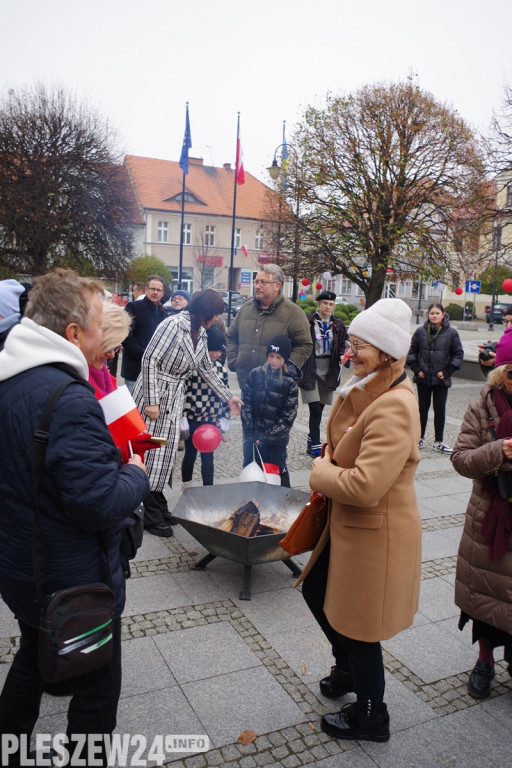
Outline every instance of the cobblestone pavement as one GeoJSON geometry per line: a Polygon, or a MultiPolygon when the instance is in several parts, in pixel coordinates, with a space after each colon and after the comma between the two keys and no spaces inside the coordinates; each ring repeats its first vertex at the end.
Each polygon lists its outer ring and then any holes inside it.
{"type": "MultiPolygon", "coordinates": [[[[318,726],[321,715],[338,707],[319,695],[318,680],[328,672],[332,659],[326,642],[309,615],[287,571],[280,562],[255,566],[252,576],[252,600],[239,599],[242,565],[218,558],[202,572],[193,569],[206,550],[179,525],[172,540],[147,536],[132,568],[123,628],[124,678],[117,731],[144,734],[149,746],[157,734],[209,734],[210,749],[205,753],[164,755],[166,763],[181,768],[282,766],[286,768],[314,764],[322,768],[421,767],[454,766],[495,768],[510,764],[509,734],[512,709],[512,682],[503,662],[497,662],[491,697],[482,703],[467,695],[467,677],[476,659],[468,628],[461,634],[457,628],[458,612],[452,601],[456,554],[471,484],[453,471],[449,458],[426,448],[417,472],[416,489],[423,522],[423,554],[420,610],[412,627],[383,644],[386,673],[386,697],[391,717],[392,739],[384,745],[367,742],[339,742],[324,735],[318,726]],[[253,740],[245,745],[238,740],[244,730],[253,731],[253,740]]],[[[308,418],[307,407],[300,405],[289,446],[289,468],[293,486],[306,490],[311,460],[305,453],[308,418]]],[[[476,397],[483,383],[456,378],[449,396],[445,441],[453,445],[467,404],[476,397]]],[[[215,453],[215,482],[234,482],[241,468],[241,428],[236,419],[227,440],[215,453]]],[[[0,603],[0,683],[4,678],[18,644],[17,626],[4,605],[0,603]]],[[[44,696],[37,733],[52,733],[65,730],[66,699],[44,696]]],[[[171,509],[181,494],[180,481],[167,493],[171,509]]],[[[194,483],[201,484],[199,465],[195,466],[194,483]]],[[[431,422],[427,432],[427,446],[433,440],[431,422]]],[[[296,558],[299,565],[306,563],[307,556],[296,558]]]]}

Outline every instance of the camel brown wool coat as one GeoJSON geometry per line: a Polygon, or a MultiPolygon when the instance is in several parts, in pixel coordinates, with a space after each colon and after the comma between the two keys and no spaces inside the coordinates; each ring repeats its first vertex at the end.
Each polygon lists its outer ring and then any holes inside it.
{"type": "Polygon", "coordinates": [[[390,390],[390,385],[404,373],[405,358],[381,369],[365,388],[353,387],[344,400],[339,396],[333,406],[327,427],[327,440],[332,461],[316,461],[310,479],[311,488],[324,494],[329,500],[328,524],[298,583],[304,579],[326,545],[331,547],[324,611],[331,626],[346,637],[362,641],[375,642],[389,638],[411,625],[418,606],[421,558],[421,523],[414,490],[414,474],[420,458],[418,447],[420,428],[418,408],[411,383],[408,377],[390,390]]]}
{"type": "Polygon", "coordinates": [[[459,474],[473,479],[472,491],[466,512],[465,522],[457,558],[455,589],[455,604],[469,616],[512,634],[512,536],[508,541],[507,553],[502,557],[491,560],[489,556],[489,542],[482,537],[480,532],[483,519],[491,500],[485,479],[499,467],[511,471],[512,462],[504,460],[502,449],[503,439],[493,440],[489,423],[492,416],[497,427],[499,416],[494,402],[493,389],[487,383],[481,391],[479,399],[470,404],[464,418],[451,458],[454,467],[459,474]]]}

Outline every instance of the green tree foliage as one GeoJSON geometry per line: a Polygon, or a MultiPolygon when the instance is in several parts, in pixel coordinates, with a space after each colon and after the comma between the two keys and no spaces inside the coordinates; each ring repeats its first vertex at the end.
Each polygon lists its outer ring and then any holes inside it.
{"type": "MultiPolygon", "coordinates": [[[[498,265],[496,272],[495,295],[498,296],[502,294],[507,295],[502,287],[504,280],[512,278],[512,269],[509,267],[498,265]]],[[[492,265],[479,275],[479,279],[481,282],[481,286],[480,293],[492,295],[493,290],[494,270],[494,265],[492,265]]]]}
{"type": "Polygon", "coordinates": [[[91,271],[102,276],[111,276],[124,270],[131,256],[132,238],[129,222],[130,203],[129,190],[122,166],[118,166],[114,147],[115,137],[108,124],[87,107],[79,104],[61,88],[50,92],[43,84],[30,89],[10,90],[0,101],[0,266],[8,267],[17,273],[42,274],[52,267],[65,266],[91,271]]]}
{"type": "Polygon", "coordinates": [[[157,275],[161,277],[167,285],[171,282],[172,275],[169,269],[159,258],[149,255],[134,258],[128,269],[128,278],[130,282],[137,281],[146,281],[149,275],[157,275]]]}
{"type": "Polygon", "coordinates": [[[310,273],[326,270],[348,277],[364,291],[367,307],[381,297],[388,266],[392,266],[398,278],[426,279],[443,273],[448,232],[454,209],[472,207],[482,188],[483,164],[478,145],[471,131],[457,114],[423,91],[410,79],[405,83],[367,86],[349,96],[328,96],[325,108],[308,107],[293,139],[297,159],[290,162],[285,195],[288,201],[287,214],[294,209],[294,200],[301,200],[300,230],[301,252],[306,253],[310,273]]]}

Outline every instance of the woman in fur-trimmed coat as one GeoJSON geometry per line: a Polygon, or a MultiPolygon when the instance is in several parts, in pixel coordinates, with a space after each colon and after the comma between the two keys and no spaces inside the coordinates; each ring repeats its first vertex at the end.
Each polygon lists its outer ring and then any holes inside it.
{"type": "Polygon", "coordinates": [[[151,492],[145,500],[145,527],[149,532],[162,536],[172,536],[172,529],[168,521],[169,513],[163,490],[167,482],[171,483],[171,475],[178,445],[186,386],[190,372],[196,370],[222,401],[227,402],[232,413],[239,415],[241,401],[223,384],[215,373],[208,355],[206,329],[212,325],[223,311],[224,303],[221,296],[211,288],[195,293],[187,310],[165,320],[159,325],[143,355],[142,370],[134,388],[133,397],[139,409],[145,416],[146,423],[153,435],[168,438],[168,445],[147,455],[146,466],[151,492]]]}

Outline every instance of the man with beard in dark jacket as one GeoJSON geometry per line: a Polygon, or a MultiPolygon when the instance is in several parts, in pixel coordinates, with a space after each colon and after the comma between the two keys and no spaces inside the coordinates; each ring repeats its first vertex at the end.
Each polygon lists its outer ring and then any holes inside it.
{"type": "Polygon", "coordinates": [[[59,269],[35,280],[24,318],[11,331],[0,354],[0,403],[2,472],[0,476],[0,594],[19,622],[21,642],[0,696],[0,732],[19,740],[21,750],[9,756],[9,766],[18,766],[38,718],[44,684],[38,666],[38,629],[40,609],[34,579],[32,540],[35,513],[34,488],[32,477],[33,437],[48,398],[61,382],[71,381],[57,400],[51,417],[39,498],[39,514],[45,551],[46,596],[65,588],[104,581],[107,562],[114,595],[115,618],[112,631],[112,661],[102,668],[68,680],[72,695],[69,707],[67,732],[71,753],[82,735],[96,734],[103,738],[115,729],[121,682],[121,616],[125,601],[125,575],[129,568],[121,553],[122,534],[132,511],[150,491],[145,468],[137,455],[123,466],[104,420],[102,409],[87,381],[88,369],[101,342],[102,288],[95,281],[80,277],[72,271],[59,269]]]}

